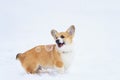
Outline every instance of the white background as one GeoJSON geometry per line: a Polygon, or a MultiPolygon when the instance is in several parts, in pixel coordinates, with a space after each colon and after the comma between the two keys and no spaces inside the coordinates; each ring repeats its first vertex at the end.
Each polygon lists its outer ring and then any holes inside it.
{"type": "Polygon", "coordinates": [[[5,0],[1,0],[0,3],[0,46],[0,80],[120,80],[120,1],[118,0],[58,0],[5,0]],[[16,54],[22,52],[23,52],[31,48],[40,44],[45,44],[54,43],[54,41],[52,37],[51,36],[50,31],[51,29],[55,29],[59,31],[65,31],[73,23],[76,27],[76,31],[75,35],[74,42],[75,59],[74,59],[72,64],[67,73],[60,75],[62,74],[52,75],[46,74],[36,75],[38,74],[33,75],[27,74],[21,66],[19,62],[20,61],[15,60],[16,54]]]}

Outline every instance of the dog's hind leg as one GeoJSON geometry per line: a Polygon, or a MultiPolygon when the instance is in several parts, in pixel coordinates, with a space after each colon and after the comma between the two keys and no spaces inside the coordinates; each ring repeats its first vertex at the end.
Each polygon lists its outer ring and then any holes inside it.
{"type": "Polygon", "coordinates": [[[27,73],[33,74],[37,73],[41,73],[40,72],[41,67],[36,65],[30,65],[25,68],[27,73]]]}

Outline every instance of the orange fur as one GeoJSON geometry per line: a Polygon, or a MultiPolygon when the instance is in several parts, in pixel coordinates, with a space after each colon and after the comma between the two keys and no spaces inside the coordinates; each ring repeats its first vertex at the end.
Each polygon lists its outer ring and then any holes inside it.
{"type": "Polygon", "coordinates": [[[28,73],[36,73],[40,65],[41,66],[44,68],[49,67],[54,67],[55,66],[59,68],[63,67],[63,62],[61,60],[60,54],[58,52],[55,47],[55,45],[49,45],[51,46],[47,45],[49,46],[44,45],[40,45],[40,46],[35,47],[28,51],[22,54],[19,54],[15,57],[19,59],[22,65],[28,73]],[[47,47],[51,49],[52,46],[54,48],[50,51],[46,50],[47,47]],[[38,49],[36,48],[41,49],[40,52],[38,52],[40,51],[35,49],[38,49]]]}
{"type": "Polygon", "coordinates": [[[57,46],[59,46],[59,44],[55,45],[57,44],[47,45],[43,45],[37,46],[23,53],[20,53],[16,55],[16,59],[19,59],[22,65],[28,74],[29,73],[37,73],[39,69],[44,68],[57,68],[63,71],[64,71],[65,66],[66,68],[66,63],[69,63],[71,59],[67,59],[70,57],[68,55],[64,55],[61,53],[67,52],[69,54],[73,51],[69,50],[71,49],[70,44],[72,44],[72,40],[74,35],[75,29],[74,25],[71,25],[70,28],[67,29],[67,31],[58,33],[56,30],[51,30],[51,34],[56,41],[59,38],[61,38],[61,36],[64,36],[64,38],[62,38],[62,43],[61,45],[60,43],[60,47],[64,45],[64,47],[62,49],[57,46]],[[69,48],[66,48],[66,44],[67,46],[69,48]],[[65,50],[67,49],[68,51],[65,50]]]}

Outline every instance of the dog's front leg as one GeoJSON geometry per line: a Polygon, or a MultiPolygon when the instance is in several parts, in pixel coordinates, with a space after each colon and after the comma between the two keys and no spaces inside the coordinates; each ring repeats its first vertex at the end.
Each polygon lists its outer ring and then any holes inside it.
{"type": "Polygon", "coordinates": [[[64,73],[65,69],[64,70],[64,65],[62,61],[57,61],[55,65],[56,70],[60,73],[64,73]]]}

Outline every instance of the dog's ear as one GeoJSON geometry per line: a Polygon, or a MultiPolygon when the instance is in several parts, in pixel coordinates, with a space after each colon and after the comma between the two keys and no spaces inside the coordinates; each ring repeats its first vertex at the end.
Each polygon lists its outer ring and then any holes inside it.
{"type": "Polygon", "coordinates": [[[75,31],[75,26],[73,25],[71,25],[67,30],[66,32],[70,34],[72,37],[74,35],[75,31]]]}
{"type": "Polygon", "coordinates": [[[58,32],[57,31],[53,29],[52,31],[51,29],[51,34],[54,38],[55,39],[56,39],[56,35],[58,32]]]}

